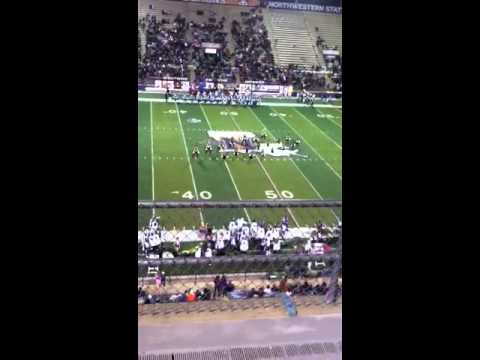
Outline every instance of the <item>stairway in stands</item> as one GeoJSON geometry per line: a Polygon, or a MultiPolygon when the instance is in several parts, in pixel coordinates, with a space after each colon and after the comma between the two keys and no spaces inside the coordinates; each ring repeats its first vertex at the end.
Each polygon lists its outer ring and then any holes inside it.
{"type": "Polygon", "coordinates": [[[283,10],[265,9],[264,13],[273,50],[275,63],[278,65],[296,64],[310,67],[313,65],[323,65],[323,59],[315,48],[314,40],[309,30],[306,26],[303,12],[283,10]]]}

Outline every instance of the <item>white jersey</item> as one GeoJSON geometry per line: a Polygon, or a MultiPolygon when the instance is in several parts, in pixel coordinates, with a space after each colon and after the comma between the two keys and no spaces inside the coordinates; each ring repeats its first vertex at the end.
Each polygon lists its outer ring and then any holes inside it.
{"type": "Polygon", "coordinates": [[[248,226],[246,225],[245,224],[242,228],[242,234],[247,237],[249,236],[250,232],[250,230],[248,226]]]}
{"type": "Polygon", "coordinates": [[[240,219],[237,219],[237,227],[238,229],[242,228],[245,222],[246,221],[242,218],[238,218],[240,219]]]}
{"type": "Polygon", "coordinates": [[[208,257],[206,258],[212,257],[212,249],[208,248],[207,249],[205,252],[205,257],[208,257]]]}
{"type": "Polygon", "coordinates": [[[248,251],[249,246],[248,244],[248,240],[244,239],[243,238],[240,242],[240,250],[244,252],[248,251]]]}
{"type": "Polygon", "coordinates": [[[195,256],[196,258],[200,258],[201,256],[201,249],[199,246],[195,252],[195,256]]]}
{"type": "Polygon", "coordinates": [[[263,227],[259,227],[257,231],[257,238],[262,240],[263,238],[264,240],[265,235],[265,231],[263,227]]]}
{"type": "Polygon", "coordinates": [[[229,230],[226,230],[224,233],[224,238],[225,242],[229,243],[228,242],[230,241],[231,235],[229,230]]]}
{"type": "Polygon", "coordinates": [[[311,241],[310,239],[305,243],[304,248],[305,252],[309,253],[311,250],[312,248],[311,241]]]}
{"type": "Polygon", "coordinates": [[[279,241],[278,239],[274,241],[273,244],[273,250],[276,251],[280,251],[280,247],[281,247],[280,243],[280,239],[279,241]]]}
{"type": "Polygon", "coordinates": [[[280,237],[280,236],[278,228],[275,228],[272,233],[273,239],[279,239],[280,237]]]}
{"type": "Polygon", "coordinates": [[[220,250],[224,248],[225,246],[223,236],[222,236],[218,238],[217,239],[215,244],[215,248],[217,249],[221,249],[220,250]]]}
{"type": "Polygon", "coordinates": [[[143,245],[145,241],[145,235],[143,231],[138,231],[138,243],[141,243],[143,245]]]}
{"type": "Polygon", "coordinates": [[[229,231],[232,233],[234,233],[236,229],[236,225],[234,221],[230,221],[229,226],[229,231]]]}
{"type": "Polygon", "coordinates": [[[273,233],[273,231],[272,230],[268,230],[265,235],[265,236],[268,241],[272,241],[274,236],[273,233]]]}
{"type": "Polygon", "coordinates": [[[150,237],[150,241],[149,241],[151,246],[157,246],[161,244],[160,236],[158,234],[154,234],[154,235],[150,237]]]}
{"type": "Polygon", "coordinates": [[[251,225],[250,230],[252,234],[252,237],[256,237],[258,229],[258,224],[255,222],[254,221],[251,225]]]}

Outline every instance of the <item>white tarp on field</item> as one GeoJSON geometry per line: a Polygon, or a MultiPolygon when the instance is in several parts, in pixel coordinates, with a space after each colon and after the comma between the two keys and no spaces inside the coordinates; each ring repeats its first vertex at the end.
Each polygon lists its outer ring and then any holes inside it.
{"type": "Polygon", "coordinates": [[[239,141],[240,142],[243,138],[245,136],[248,138],[254,138],[255,134],[245,131],[208,131],[208,136],[213,139],[217,141],[221,141],[223,139],[229,139],[234,138],[235,141],[239,141]]]}

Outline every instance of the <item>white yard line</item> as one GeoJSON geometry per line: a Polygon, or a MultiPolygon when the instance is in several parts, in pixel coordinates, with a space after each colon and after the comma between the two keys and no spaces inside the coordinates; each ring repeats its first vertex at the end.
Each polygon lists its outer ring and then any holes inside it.
{"type": "MultiPolygon", "coordinates": [[[[239,200],[242,200],[241,196],[235,181],[230,170],[226,161],[224,161],[225,166],[228,172],[237,194],[239,200]]],[[[208,119],[208,117],[202,106],[200,104],[200,107],[205,118],[210,129],[213,130],[213,129],[208,119]]],[[[245,214],[249,222],[251,222],[251,219],[246,209],[247,208],[243,208],[245,214]]]]}
{"type": "MultiPolygon", "coordinates": [[[[269,174],[258,157],[256,157],[256,159],[262,168],[274,189],[277,193],[280,198],[283,198],[280,191],[278,189],[271,178],[269,174]]],[[[292,212],[290,208],[286,208],[292,218],[294,222],[297,227],[301,227],[300,226],[298,222],[292,212]]],[[[241,131],[240,127],[233,117],[234,116],[229,115],[232,120],[235,124],[237,128],[241,131]]],[[[226,107],[227,112],[229,112],[227,108],[226,107]]]]}
{"type": "MultiPolygon", "coordinates": [[[[259,106],[264,106],[297,107],[311,107],[310,105],[296,103],[284,102],[286,103],[278,102],[280,103],[272,102],[266,102],[256,105],[259,106]]],[[[165,103],[165,99],[159,98],[152,98],[138,97],[138,102],[160,102],[165,103]]],[[[312,107],[316,108],[326,108],[337,109],[337,110],[343,107],[338,105],[324,104],[316,104],[312,107]]],[[[193,103],[187,102],[179,101],[175,103],[179,103],[197,104],[193,103]]],[[[167,103],[174,103],[173,101],[168,101],[167,103]]],[[[212,105],[210,104],[201,104],[204,105],[212,105]]]]}
{"type": "Polygon", "coordinates": [[[333,139],[317,126],[309,119],[303,114],[296,109],[292,109],[296,112],[302,117],[306,120],[313,126],[317,129],[328,139],[333,143],[341,150],[342,150],[342,146],[340,145],[333,139]]]}
{"type": "MultiPolygon", "coordinates": [[[[325,200],[324,199],[320,193],[319,193],[315,187],[306,176],[293,159],[289,157],[289,159],[305,180],[316,194],[321,200],[325,200]]],[[[263,122],[251,108],[249,108],[251,112],[257,120],[264,128],[269,133],[272,138],[275,138],[268,128],[267,128],[263,122]]],[[[333,210],[330,210],[334,216],[337,220],[338,222],[339,218],[338,217],[333,210]]]]}
{"type": "MultiPolygon", "coordinates": [[[[309,146],[312,150],[327,166],[341,181],[342,179],[342,178],[334,168],[319,154],[313,146],[304,139],[302,135],[297,132],[290,124],[281,117],[280,117],[287,125],[293,131],[301,138],[303,142],[309,146]]],[[[273,111],[276,112],[276,110],[272,108],[273,111]]]]}
{"type": "MultiPolygon", "coordinates": [[[[334,124],[342,129],[342,125],[335,121],[336,120],[331,119],[327,116],[325,116],[325,118],[334,124]]],[[[317,114],[325,115],[320,111],[320,112],[316,110],[317,114]]],[[[326,115],[328,115],[327,113],[326,115]]]]}
{"type": "MultiPolygon", "coordinates": [[[[153,103],[150,103],[150,128],[151,134],[150,138],[151,142],[151,163],[152,177],[151,175],[152,181],[152,201],[155,201],[154,181],[154,165],[153,158],[154,160],[153,141],[153,103]]],[[[156,212],[155,213],[155,208],[152,208],[153,216],[155,216],[156,212]]]]}
{"type": "MultiPolygon", "coordinates": [[[[183,127],[180,116],[179,111],[178,105],[175,102],[177,116],[180,126],[183,140],[186,154],[186,157],[188,162],[192,180],[192,182],[194,189],[196,201],[197,200],[199,199],[198,194],[196,183],[194,176],[192,167],[188,150],[186,142],[185,135],[183,129],[183,127]]],[[[204,223],[203,213],[202,212],[200,208],[200,218],[202,223],[204,223]]]]}
{"type": "MultiPolygon", "coordinates": [[[[274,189],[277,193],[280,198],[282,198],[281,192],[278,189],[271,178],[268,172],[265,168],[261,161],[257,156],[256,158],[257,160],[260,165],[265,173],[270,182],[274,189]]],[[[287,208],[287,210],[291,216],[294,222],[297,227],[301,227],[300,226],[298,222],[292,212],[290,208],[287,208]]]]}

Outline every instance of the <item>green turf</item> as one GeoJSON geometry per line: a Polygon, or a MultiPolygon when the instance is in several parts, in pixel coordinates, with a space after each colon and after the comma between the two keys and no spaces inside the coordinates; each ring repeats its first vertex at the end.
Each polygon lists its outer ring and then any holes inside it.
{"type": "MultiPolygon", "coordinates": [[[[341,129],[341,111],[337,109],[278,107],[261,106],[254,108],[235,106],[152,103],[139,101],[138,119],[139,141],[138,200],[182,200],[195,199],[228,200],[261,200],[270,198],[321,199],[341,200],[341,148],[342,144],[341,129]],[[265,130],[270,139],[288,136],[301,141],[300,152],[307,157],[277,158],[266,156],[264,160],[247,158],[243,155],[223,161],[215,150],[211,157],[202,152],[210,130],[239,130],[250,131],[258,135],[265,130]],[[190,159],[193,146],[198,146],[201,152],[199,160],[190,159]]],[[[335,219],[334,212],[327,209],[302,209],[294,208],[289,210],[283,209],[240,209],[169,210],[156,211],[166,226],[189,227],[198,225],[202,219],[217,226],[225,224],[233,217],[243,216],[277,223],[284,214],[288,215],[292,224],[309,225],[318,220],[332,223],[335,219]]],[[[139,212],[139,227],[144,226],[151,212],[147,210],[139,212]]],[[[336,210],[337,216],[341,217],[341,212],[336,210]]]]}

